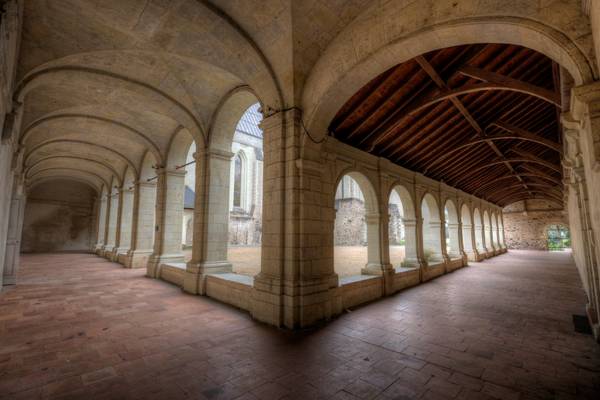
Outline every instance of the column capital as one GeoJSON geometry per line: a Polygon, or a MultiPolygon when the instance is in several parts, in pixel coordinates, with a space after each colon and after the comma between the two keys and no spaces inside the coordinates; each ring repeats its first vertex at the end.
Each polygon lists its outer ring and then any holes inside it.
{"type": "Polygon", "coordinates": [[[157,175],[178,176],[182,176],[182,177],[186,175],[186,171],[184,168],[178,169],[159,168],[155,171],[157,175]]]}
{"type": "Polygon", "coordinates": [[[234,155],[234,152],[218,149],[197,149],[193,156],[194,160],[197,162],[205,158],[205,157],[212,158],[218,158],[223,159],[228,161],[232,159],[234,155]]]}

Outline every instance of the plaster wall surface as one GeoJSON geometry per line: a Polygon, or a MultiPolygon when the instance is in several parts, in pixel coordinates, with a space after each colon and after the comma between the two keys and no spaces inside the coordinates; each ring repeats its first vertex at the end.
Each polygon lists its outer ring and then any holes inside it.
{"type": "Polygon", "coordinates": [[[28,199],[25,214],[22,243],[22,251],[27,253],[34,252],[65,251],[90,251],[93,239],[92,235],[93,215],[93,190],[86,185],[67,181],[54,181],[41,184],[32,190],[28,199]]]}

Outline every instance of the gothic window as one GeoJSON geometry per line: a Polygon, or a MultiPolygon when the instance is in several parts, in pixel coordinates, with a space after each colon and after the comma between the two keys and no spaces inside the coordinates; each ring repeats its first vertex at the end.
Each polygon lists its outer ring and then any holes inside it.
{"type": "Polygon", "coordinates": [[[233,206],[241,208],[242,186],[242,160],[239,153],[235,156],[234,165],[234,174],[233,197],[233,206]]]}

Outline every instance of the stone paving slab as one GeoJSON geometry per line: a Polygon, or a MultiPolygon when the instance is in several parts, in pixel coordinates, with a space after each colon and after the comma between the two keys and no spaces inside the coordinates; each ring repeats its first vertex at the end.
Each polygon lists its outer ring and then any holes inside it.
{"type": "Polygon", "coordinates": [[[184,294],[171,284],[143,277],[144,270],[132,270],[88,254],[45,254],[24,256],[18,285],[0,293],[0,399],[427,399],[600,399],[600,348],[589,335],[574,333],[571,316],[582,311],[586,300],[569,254],[518,251],[470,266],[343,315],[320,328],[301,332],[282,331],[255,322],[245,313],[206,298],[184,294]]]}

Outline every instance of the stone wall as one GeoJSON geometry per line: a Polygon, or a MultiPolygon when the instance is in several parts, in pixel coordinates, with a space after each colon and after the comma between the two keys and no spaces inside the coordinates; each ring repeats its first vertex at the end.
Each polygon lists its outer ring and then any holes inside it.
{"type": "Polygon", "coordinates": [[[343,245],[347,246],[364,245],[367,243],[367,235],[365,217],[365,209],[364,202],[355,198],[347,198],[343,199],[337,199],[335,202],[336,213],[334,237],[334,241],[335,245],[343,245]]]}
{"type": "Polygon", "coordinates": [[[530,200],[514,203],[504,208],[503,212],[505,236],[506,245],[510,249],[524,249],[547,250],[547,239],[546,232],[549,225],[556,224],[561,224],[568,227],[568,221],[566,213],[562,208],[558,208],[555,204],[541,200],[530,200]]]}
{"type": "Polygon", "coordinates": [[[92,189],[83,184],[73,182],[53,181],[36,186],[28,196],[23,229],[22,246],[22,252],[76,251],[89,251],[94,240],[92,233],[94,224],[93,213],[93,203],[94,193],[92,189]]]}

